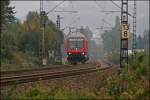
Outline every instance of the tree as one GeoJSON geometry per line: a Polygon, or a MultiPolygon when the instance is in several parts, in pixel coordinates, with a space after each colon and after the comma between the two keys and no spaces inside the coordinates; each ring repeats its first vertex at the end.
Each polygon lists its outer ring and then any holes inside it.
{"type": "Polygon", "coordinates": [[[15,21],[16,17],[15,19],[14,15],[15,14],[14,9],[16,7],[11,7],[9,6],[10,2],[10,0],[2,0],[0,1],[1,5],[1,21],[2,29],[5,29],[7,25],[8,24],[15,21]]]}
{"type": "Polygon", "coordinates": [[[9,5],[10,1],[8,0],[2,0],[0,1],[1,5],[1,39],[0,37],[1,45],[1,60],[7,63],[10,63],[13,56],[12,55],[13,52],[17,50],[16,41],[16,34],[17,28],[19,24],[19,21],[15,19],[17,18],[14,17],[15,12],[14,11],[14,7],[10,7],[9,5]]]}
{"type": "Polygon", "coordinates": [[[150,42],[150,34],[149,36],[150,32],[149,34],[150,31],[149,30],[145,30],[144,33],[144,48],[145,52],[149,54],[150,45],[149,40],[150,42]]]}
{"type": "Polygon", "coordinates": [[[101,37],[102,37],[104,50],[106,54],[107,53],[118,52],[120,49],[120,33],[119,29],[120,25],[119,21],[119,17],[117,15],[116,19],[116,23],[114,27],[113,26],[112,30],[108,30],[104,31],[104,32],[101,37]]]}
{"type": "Polygon", "coordinates": [[[137,38],[137,49],[144,49],[144,39],[140,34],[137,38]]]}
{"type": "MultiPolygon", "coordinates": [[[[19,44],[20,50],[22,50],[24,52],[31,54],[35,56],[38,56],[39,54],[39,50],[41,49],[42,45],[42,33],[43,35],[40,25],[40,14],[39,14],[36,12],[29,12],[24,23],[21,26],[19,30],[21,35],[20,36],[20,46],[19,44]]],[[[52,21],[47,18],[49,17],[46,17],[45,35],[45,42],[46,54],[50,49],[53,50],[57,50],[59,45],[63,43],[62,40],[63,42],[63,33],[57,30],[56,26],[52,21]]]]}
{"type": "MultiPolygon", "coordinates": [[[[15,56],[20,56],[22,59],[22,56],[24,55],[32,57],[33,58],[37,58],[39,55],[39,50],[41,50],[42,44],[42,32],[40,26],[40,14],[36,12],[29,12],[27,16],[25,21],[21,24],[19,20],[12,21],[12,22],[7,20],[7,23],[4,31],[2,32],[1,33],[1,55],[2,61],[7,63],[8,64],[12,63],[13,59],[15,59],[15,56]]],[[[63,43],[63,33],[57,30],[56,26],[50,19],[49,21],[48,16],[46,20],[45,35],[45,42],[46,54],[50,49],[55,50],[57,50],[59,45],[63,43]]],[[[24,56],[23,60],[28,59],[24,56]]],[[[10,17],[7,18],[10,19],[10,17]]]]}

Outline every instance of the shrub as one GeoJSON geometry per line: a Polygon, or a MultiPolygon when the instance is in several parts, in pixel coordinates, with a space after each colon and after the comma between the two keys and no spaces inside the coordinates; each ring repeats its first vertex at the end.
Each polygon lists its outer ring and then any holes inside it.
{"type": "Polygon", "coordinates": [[[81,91],[73,91],[62,88],[55,88],[50,90],[49,88],[41,85],[38,86],[34,87],[33,87],[27,91],[25,95],[21,96],[19,96],[15,99],[22,99],[20,100],[24,99],[29,100],[29,99],[34,100],[39,100],[43,99],[41,100],[45,99],[43,100],[47,99],[45,100],[58,99],[66,99],[70,100],[71,99],[95,99],[95,97],[93,95],[85,93],[81,91]]]}
{"type": "Polygon", "coordinates": [[[119,80],[117,79],[118,80],[111,78],[113,77],[109,77],[107,80],[107,91],[110,96],[112,96],[116,98],[116,97],[120,96],[123,91],[123,88],[119,80]]]}

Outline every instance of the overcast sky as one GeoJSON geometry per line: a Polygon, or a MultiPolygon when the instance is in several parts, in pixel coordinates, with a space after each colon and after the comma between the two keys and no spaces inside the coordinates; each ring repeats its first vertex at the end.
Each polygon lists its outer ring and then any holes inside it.
{"type": "MultiPolygon", "coordinates": [[[[48,15],[50,19],[56,22],[56,16],[59,15],[64,18],[61,19],[61,27],[62,29],[69,25],[73,27],[88,26],[96,36],[97,36],[102,33],[101,30],[99,30],[95,29],[102,26],[107,27],[111,27],[114,25],[115,21],[115,17],[118,16],[120,17],[120,12],[114,13],[105,13],[101,11],[120,11],[120,9],[114,5],[111,1],[66,1],[63,3],[52,12],[48,15]],[[78,11],[78,13],[70,13],[62,12],[60,13],[54,11],[58,11],[63,11],[61,10],[68,11],[78,11]],[[102,18],[103,19],[107,22],[104,23],[104,26],[102,22],[102,18]]],[[[35,11],[39,12],[40,8],[40,1],[11,1],[10,5],[13,6],[15,6],[15,10],[16,12],[15,16],[21,20],[22,23],[26,18],[26,14],[27,15],[29,11],[35,11]]],[[[145,29],[149,29],[149,5],[148,1],[138,1],[137,4],[137,34],[142,34],[142,33],[145,29]]],[[[62,1],[44,1],[44,10],[47,11],[51,10],[54,7],[62,1]]],[[[129,13],[133,14],[133,2],[131,1],[129,1],[129,13]]],[[[133,18],[129,17],[129,23],[131,27],[132,25],[132,19],[133,18]]],[[[119,1],[113,1],[120,6],[121,6],[121,2],[119,1]]],[[[67,29],[63,32],[68,32],[68,29],[67,29]]]]}

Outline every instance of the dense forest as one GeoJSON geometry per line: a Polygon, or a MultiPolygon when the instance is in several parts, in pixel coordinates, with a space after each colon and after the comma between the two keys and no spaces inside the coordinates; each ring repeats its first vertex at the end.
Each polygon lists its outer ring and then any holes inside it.
{"type": "MultiPolygon", "coordinates": [[[[30,66],[37,65],[39,64],[40,56],[40,52],[42,43],[42,32],[40,26],[40,14],[37,12],[31,11],[27,13],[26,19],[22,24],[19,19],[17,19],[14,15],[15,13],[14,8],[16,7],[10,7],[9,5],[10,1],[8,0],[4,0],[6,1],[1,1],[2,7],[1,12],[2,12],[1,16],[2,20],[1,27],[2,25],[1,36],[1,57],[2,69],[5,68],[3,69],[7,68],[7,66],[11,64],[11,65],[23,67],[24,66],[30,66]]],[[[63,33],[57,30],[55,23],[53,23],[47,16],[45,31],[45,43],[46,53],[48,53],[48,50],[55,50],[55,52],[58,48],[63,42],[63,33]]]]}

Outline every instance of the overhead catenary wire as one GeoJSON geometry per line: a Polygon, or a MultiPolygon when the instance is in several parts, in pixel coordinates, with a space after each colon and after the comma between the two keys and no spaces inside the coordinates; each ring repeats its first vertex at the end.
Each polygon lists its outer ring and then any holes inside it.
{"type": "Polygon", "coordinates": [[[48,14],[53,11],[59,6],[64,3],[65,0],[64,0],[58,4],[46,13],[47,14],[48,14]]]}
{"type": "MultiPolygon", "coordinates": [[[[67,26],[61,29],[61,30],[64,30],[68,28],[70,28],[71,25],[75,24],[78,21],[80,20],[80,17],[77,17],[78,18],[74,17],[74,14],[73,16],[72,19],[74,19],[72,22],[65,26],[67,26]],[[74,17],[74,18],[73,17],[74,17]],[[74,18],[75,18],[75,19],[74,18]]],[[[78,13],[79,12],[74,10],[74,7],[72,1],[70,1],[71,9],[70,10],[75,13],[78,13]]]]}
{"type": "MultiPolygon", "coordinates": [[[[61,12],[62,14],[62,12],[66,13],[67,12],[72,14],[73,13],[78,13],[78,11],[73,10],[73,4],[72,6],[72,10],[65,10],[63,7],[62,10],[56,10],[53,12],[61,12]]],[[[72,1],[70,1],[71,3],[72,5],[72,1]]],[[[62,4],[64,2],[59,3],[62,4]]],[[[59,6],[60,6],[60,5],[59,4],[59,6]]],[[[57,7],[58,7],[58,6],[57,5],[57,7]]],[[[54,8],[55,8],[55,7],[54,6],[54,8]]]]}
{"type": "Polygon", "coordinates": [[[110,1],[117,7],[121,9],[121,7],[112,0],[110,1]]]}
{"type": "Polygon", "coordinates": [[[79,20],[81,19],[79,17],[77,18],[64,28],[61,30],[63,30],[70,27],[71,25],[75,23],[79,20]]]}
{"type": "MultiPolygon", "coordinates": [[[[117,13],[121,11],[107,11],[102,10],[100,11],[106,13],[104,14],[112,13],[116,13],[117,12],[117,13]]],[[[105,9],[100,6],[102,5],[98,5],[100,4],[96,1],[98,0],[95,1],[96,5],[101,9],[105,9]]],[[[121,7],[119,6],[115,4],[116,6],[121,7]]]]}
{"type": "Polygon", "coordinates": [[[101,4],[100,6],[99,3],[96,1],[98,0],[95,0],[95,3],[100,9],[105,9],[103,8],[102,8],[101,4]]]}
{"type": "MultiPolygon", "coordinates": [[[[103,29],[104,27],[104,23],[108,25],[112,26],[110,23],[105,20],[104,21],[104,17],[102,20],[102,24],[101,28],[95,28],[98,29],[103,29]]],[[[101,9],[101,12],[104,12],[106,14],[108,13],[104,11],[104,7],[106,6],[103,7],[100,5],[99,4],[97,1],[98,0],[95,0],[96,5],[101,9]],[[102,11],[102,9],[103,9],[103,10],[102,11]]],[[[109,26],[108,28],[110,28],[109,26]]]]}
{"type": "MultiPolygon", "coordinates": [[[[120,9],[122,8],[112,0],[111,1],[114,5],[120,9]]],[[[135,17],[132,15],[128,12],[127,14],[132,17],[135,17]]]]}

